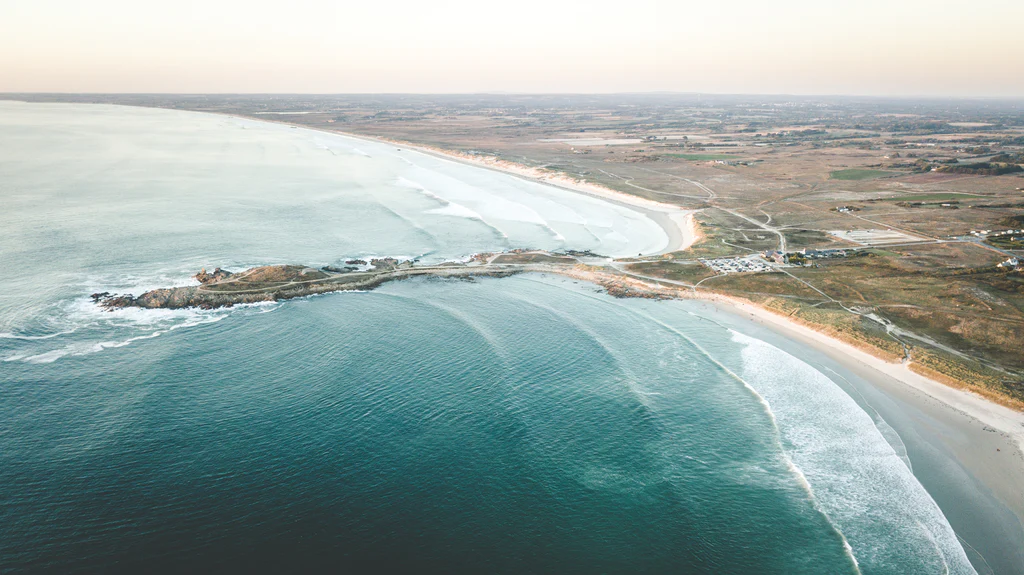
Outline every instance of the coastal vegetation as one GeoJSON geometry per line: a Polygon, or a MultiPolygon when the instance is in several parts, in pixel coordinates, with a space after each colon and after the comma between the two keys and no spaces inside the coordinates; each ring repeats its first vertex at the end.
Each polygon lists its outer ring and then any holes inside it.
{"type": "Polygon", "coordinates": [[[978,162],[969,164],[944,165],[934,168],[939,172],[948,173],[995,176],[1020,172],[1024,171],[1024,168],[1017,164],[993,162],[978,162]]]}
{"type": "Polygon", "coordinates": [[[671,158],[676,158],[691,161],[704,161],[727,160],[734,160],[738,159],[736,156],[727,154],[713,154],[709,153],[705,154],[695,153],[671,153],[667,154],[663,154],[663,156],[671,158]]]}
{"type": "Polygon", "coordinates": [[[872,179],[897,175],[899,174],[895,172],[872,169],[865,169],[852,168],[832,171],[829,175],[830,179],[844,181],[854,181],[872,179]]]}

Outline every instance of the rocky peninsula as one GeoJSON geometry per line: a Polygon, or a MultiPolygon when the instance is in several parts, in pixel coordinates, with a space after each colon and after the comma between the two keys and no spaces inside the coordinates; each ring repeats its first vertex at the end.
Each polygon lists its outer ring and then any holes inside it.
{"type": "Polygon", "coordinates": [[[236,273],[218,268],[209,273],[205,268],[192,277],[200,284],[156,289],[138,295],[104,292],[91,294],[92,300],[105,309],[129,308],[172,309],[192,308],[209,309],[222,308],[242,304],[277,301],[331,292],[371,290],[385,283],[413,277],[429,277],[459,279],[470,279],[476,277],[504,277],[527,271],[565,272],[580,263],[577,257],[594,255],[585,251],[561,254],[524,250],[515,250],[498,254],[478,254],[468,262],[445,262],[433,265],[419,265],[414,261],[402,261],[392,258],[373,259],[368,262],[361,260],[347,260],[344,267],[327,266],[283,265],[260,266],[236,273]]]}

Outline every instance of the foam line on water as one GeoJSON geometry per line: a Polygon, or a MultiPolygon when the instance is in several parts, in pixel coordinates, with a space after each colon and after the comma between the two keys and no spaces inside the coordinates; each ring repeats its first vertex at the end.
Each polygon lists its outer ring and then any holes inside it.
{"type": "MultiPolygon", "coordinates": [[[[899,435],[884,419],[881,415],[848,379],[834,370],[824,365],[817,365],[818,371],[826,371],[847,383],[847,387],[855,391],[869,410],[869,414],[875,422],[876,427],[886,440],[893,448],[909,470],[913,471],[912,463],[909,458],[905,443],[899,435]]],[[[717,321],[711,317],[699,314],[692,311],[686,311],[688,315],[710,323],[728,331],[733,332],[731,328],[717,321]]]]}
{"type": "Polygon", "coordinates": [[[396,181],[397,185],[415,190],[427,197],[439,203],[442,207],[432,210],[428,210],[427,213],[452,216],[475,220],[490,228],[503,240],[507,242],[509,238],[508,234],[499,227],[486,220],[482,215],[471,209],[461,204],[449,200],[427,189],[423,186],[417,183],[400,176],[396,181]]]}
{"type": "Polygon", "coordinates": [[[402,300],[421,307],[437,309],[457,322],[464,325],[479,336],[502,362],[507,367],[512,364],[506,350],[498,341],[498,337],[477,321],[460,310],[450,306],[446,306],[434,301],[427,301],[416,297],[408,296],[393,292],[379,290],[374,292],[378,295],[402,300]]]}
{"type": "Polygon", "coordinates": [[[847,534],[859,561],[875,568],[906,568],[911,557],[925,562],[931,556],[947,573],[970,574],[975,572],[948,522],[935,502],[916,479],[867,413],[832,380],[806,363],[765,342],[730,330],[733,341],[742,345],[742,377],[771,407],[787,452],[814,487],[818,500],[828,515],[847,534]]]}
{"type": "Polygon", "coordinates": [[[401,214],[395,210],[379,201],[377,203],[385,210],[406,223],[422,234],[426,236],[429,241],[434,245],[438,244],[436,236],[430,232],[413,220],[401,214]]]}
{"type": "Polygon", "coordinates": [[[22,361],[28,363],[41,364],[52,363],[62,358],[72,356],[82,356],[100,352],[106,349],[125,347],[139,341],[155,338],[173,330],[220,321],[226,315],[217,315],[205,319],[173,325],[165,329],[153,331],[147,334],[133,337],[119,341],[79,342],[72,343],[60,348],[33,355],[18,355],[5,359],[5,361],[22,361]]]}
{"type": "Polygon", "coordinates": [[[772,423],[775,441],[789,470],[796,478],[807,494],[812,505],[826,520],[840,539],[853,568],[857,573],[861,573],[860,565],[851,543],[841,528],[833,519],[822,505],[810,481],[804,472],[787,451],[783,442],[783,435],[776,415],[767,399],[756,390],[749,382],[716,358],[702,346],[685,333],[645,313],[634,311],[635,314],[643,317],[669,331],[678,335],[725,373],[742,384],[760,403],[772,423]]]}
{"type": "MultiPolygon", "coordinates": [[[[447,212],[432,212],[476,218],[490,224],[490,216],[495,216],[502,220],[530,223],[541,227],[557,241],[564,242],[566,238],[552,225],[550,221],[534,208],[523,201],[517,201],[505,196],[499,196],[482,191],[474,193],[474,200],[483,205],[479,208],[474,210],[456,202],[449,197],[443,197],[438,194],[428,190],[422,185],[412,181],[400,176],[398,184],[406,187],[410,187],[428,195],[432,198],[459,207],[447,212]],[[481,214],[481,210],[491,215],[486,216],[481,214]]],[[[449,175],[444,175],[452,189],[474,189],[477,187],[449,175]]],[[[526,195],[532,201],[549,201],[543,198],[526,195]]],[[[559,208],[565,209],[564,205],[551,202],[559,208]]]]}
{"type": "Polygon", "coordinates": [[[856,392],[867,409],[880,433],[893,448],[901,459],[911,472],[913,472],[912,461],[911,463],[906,446],[899,435],[885,420],[881,415],[849,380],[834,370],[825,366],[818,365],[819,371],[828,371],[833,376],[842,380],[847,383],[847,387],[856,392]]]}
{"type": "Polygon", "coordinates": [[[768,401],[752,386],[746,380],[715,357],[686,333],[639,310],[621,303],[609,302],[604,298],[579,292],[573,292],[583,297],[609,303],[634,315],[639,316],[686,341],[696,350],[724,373],[743,385],[760,403],[772,423],[774,439],[784,462],[807,494],[809,500],[817,512],[821,514],[832,528],[841,541],[852,568],[857,574],[861,573],[859,562],[849,541],[839,526],[828,514],[819,501],[810,482],[799,466],[795,463],[783,444],[782,433],[777,419],[768,401]]]}
{"type": "Polygon", "coordinates": [[[637,400],[647,409],[654,409],[647,397],[659,395],[661,393],[649,392],[641,388],[638,382],[640,378],[635,374],[611,347],[596,331],[585,325],[570,314],[551,306],[527,298],[519,294],[512,292],[508,296],[523,303],[545,311],[559,318],[586,336],[602,349],[606,356],[610,358],[617,368],[627,379],[626,387],[637,400]]]}
{"type": "Polygon", "coordinates": [[[63,335],[68,335],[77,331],[77,327],[72,329],[58,332],[44,335],[34,336],[21,335],[13,333],[7,332],[0,333],[0,339],[13,339],[27,341],[35,341],[51,339],[63,335]]]}

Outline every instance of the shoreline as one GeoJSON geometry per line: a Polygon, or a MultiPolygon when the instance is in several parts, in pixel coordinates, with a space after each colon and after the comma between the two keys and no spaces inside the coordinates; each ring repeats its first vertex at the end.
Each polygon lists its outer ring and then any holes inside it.
{"type": "MultiPolygon", "coordinates": [[[[892,362],[863,349],[767,309],[737,298],[715,293],[671,289],[678,297],[708,301],[735,315],[764,322],[776,334],[811,347],[846,367],[883,392],[893,392],[893,383],[905,387],[899,395],[921,407],[921,403],[931,400],[946,408],[945,422],[972,437],[972,443],[951,449],[959,462],[987,487],[1013,512],[1020,524],[1024,525],[1024,448],[1024,414],[972,392],[957,388],[914,371],[911,363],[892,362]],[[976,451],[973,447],[989,447],[987,454],[976,451]],[[908,390],[919,394],[915,402],[908,390]]],[[[475,166],[529,178],[542,183],[651,211],[672,218],[684,214],[680,220],[674,222],[684,237],[677,250],[687,249],[699,239],[693,214],[699,210],[661,210],[675,207],[562,176],[546,174],[541,170],[488,156],[477,156],[382,138],[374,138],[338,131],[349,137],[400,145],[428,154],[475,166]]],[[[663,286],[649,286],[661,291],[663,286]]]]}
{"type": "Polygon", "coordinates": [[[521,178],[532,182],[599,199],[642,213],[661,227],[667,237],[667,243],[661,250],[644,255],[660,255],[687,249],[699,240],[700,236],[694,215],[700,209],[688,209],[635,196],[604,186],[508,161],[492,156],[479,156],[388,138],[314,127],[277,120],[217,112],[194,112],[212,114],[298,128],[316,132],[341,136],[373,143],[397,146],[440,159],[489,170],[521,178]]]}
{"type": "Polygon", "coordinates": [[[805,360],[821,372],[834,371],[806,357],[817,355],[853,377],[852,381],[836,372],[830,377],[872,417],[879,417],[896,434],[905,449],[908,466],[952,525],[966,553],[979,573],[1024,573],[1024,468],[1024,414],[967,391],[951,387],[912,371],[908,365],[887,361],[864,350],[767,309],[735,297],[661,285],[625,276],[615,276],[596,270],[564,269],[551,272],[596,284],[612,293],[609,284],[619,293],[633,292],[632,297],[656,297],[703,302],[728,315],[736,323],[782,340],[773,345],[805,360]]]}
{"type": "Polygon", "coordinates": [[[854,346],[755,305],[723,296],[707,298],[721,308],[741,317],[759,320],[773,332],[813,348],[843,365],[878,387],[891,387],[885,378],[896,382],[945,406],[950,413],[950,418],[964,418],[996,430],[991,436],[1002,438],[1015,447],[1015,451],[1003,453],[1005,462],[1000,466],[1017,477],[997,474],[993,466],[996,462],[981,454],[965,450],[958,453],[966,460],[986,461],[986,465],[972,470],[983,476],[1005,504],[1013,510],[1024,524],[1024,460],[1024,414],[990,401],[976,394],[949,386],[916,373],[906,364],[888,362],[854,346]]]}
{"type": "Polygon", "coordinates": [[[398,146],[437,158],[515,176],[529,181],[596,198],[641,212],[661,227],[667,236],[667,244],[659,251],[647,255],[659,255],[687,249],[700,239],[694,215],[698,210],[692,210],[631,195],[597,184],[559,174],[554,174],[538,169],[490,156],[480,156],[397,140],[331,130],[320,130],[303,126],[299,127],[376,143],[381,143],[398,146]]]}
{"type": "MultiPolygon", "coordinates": [[[[708,302],[731,315],[759,324],[782,338],[813,349],[851,371],[884,394],[897,397],[901,401],[954,429],[958,436],[930,438],[945,445],[963,467],[988,488],[1024,524],[1024,446],[1024,414],[993,402],[979,395],[928,378],[912,370],[909,365],[885,360],[855,346],[772,311],[741,299],[716,293],[674,288],[630,278],[624,282],[641,290],[671,294],[675,298],[708,302]]],[[[602,272],[574,270],[564,274],[606,287],[602,272]]],[[[609,278],[613,281],[624,281],[623,277],[609,278]]]]}
{"type": "Polygon", "coordinates": [[[893,430],[906,451],[906,458],[911,471],[936,503],[956,533],[964,550],[979,573],[1016,573],[1024,571],[1024,415],[972,393],[947,386],[912,371],[908,365],[886,361],[854,346],[770,311],[745,302],[714,294],[697,294],[697,299],[703,300],[742,322],[750,322],[783,340],[777,347],[788,348],[791,354],[820,355],[854,378],[850,379],[807,358],[808,362],[831,378],[867,412],[893,430]]]}

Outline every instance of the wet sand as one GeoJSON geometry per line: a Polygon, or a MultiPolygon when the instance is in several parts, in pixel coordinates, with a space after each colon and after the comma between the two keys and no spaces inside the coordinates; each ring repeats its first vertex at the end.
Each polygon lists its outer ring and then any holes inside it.
{"type": "Polygon", "coordinates": [[[899,364],[888,363],[854,347],[750,304],[716,298],[708,306],[726,313],[708,312],[716,319],[739,331],[762,338],[822,370],[840,384],[876,421],[881,420],[896,432],[906,451],[906,462],[945,514],[978,573],[1024,574],[1024,415],[974,395],[928,379],[899,364]]]}

